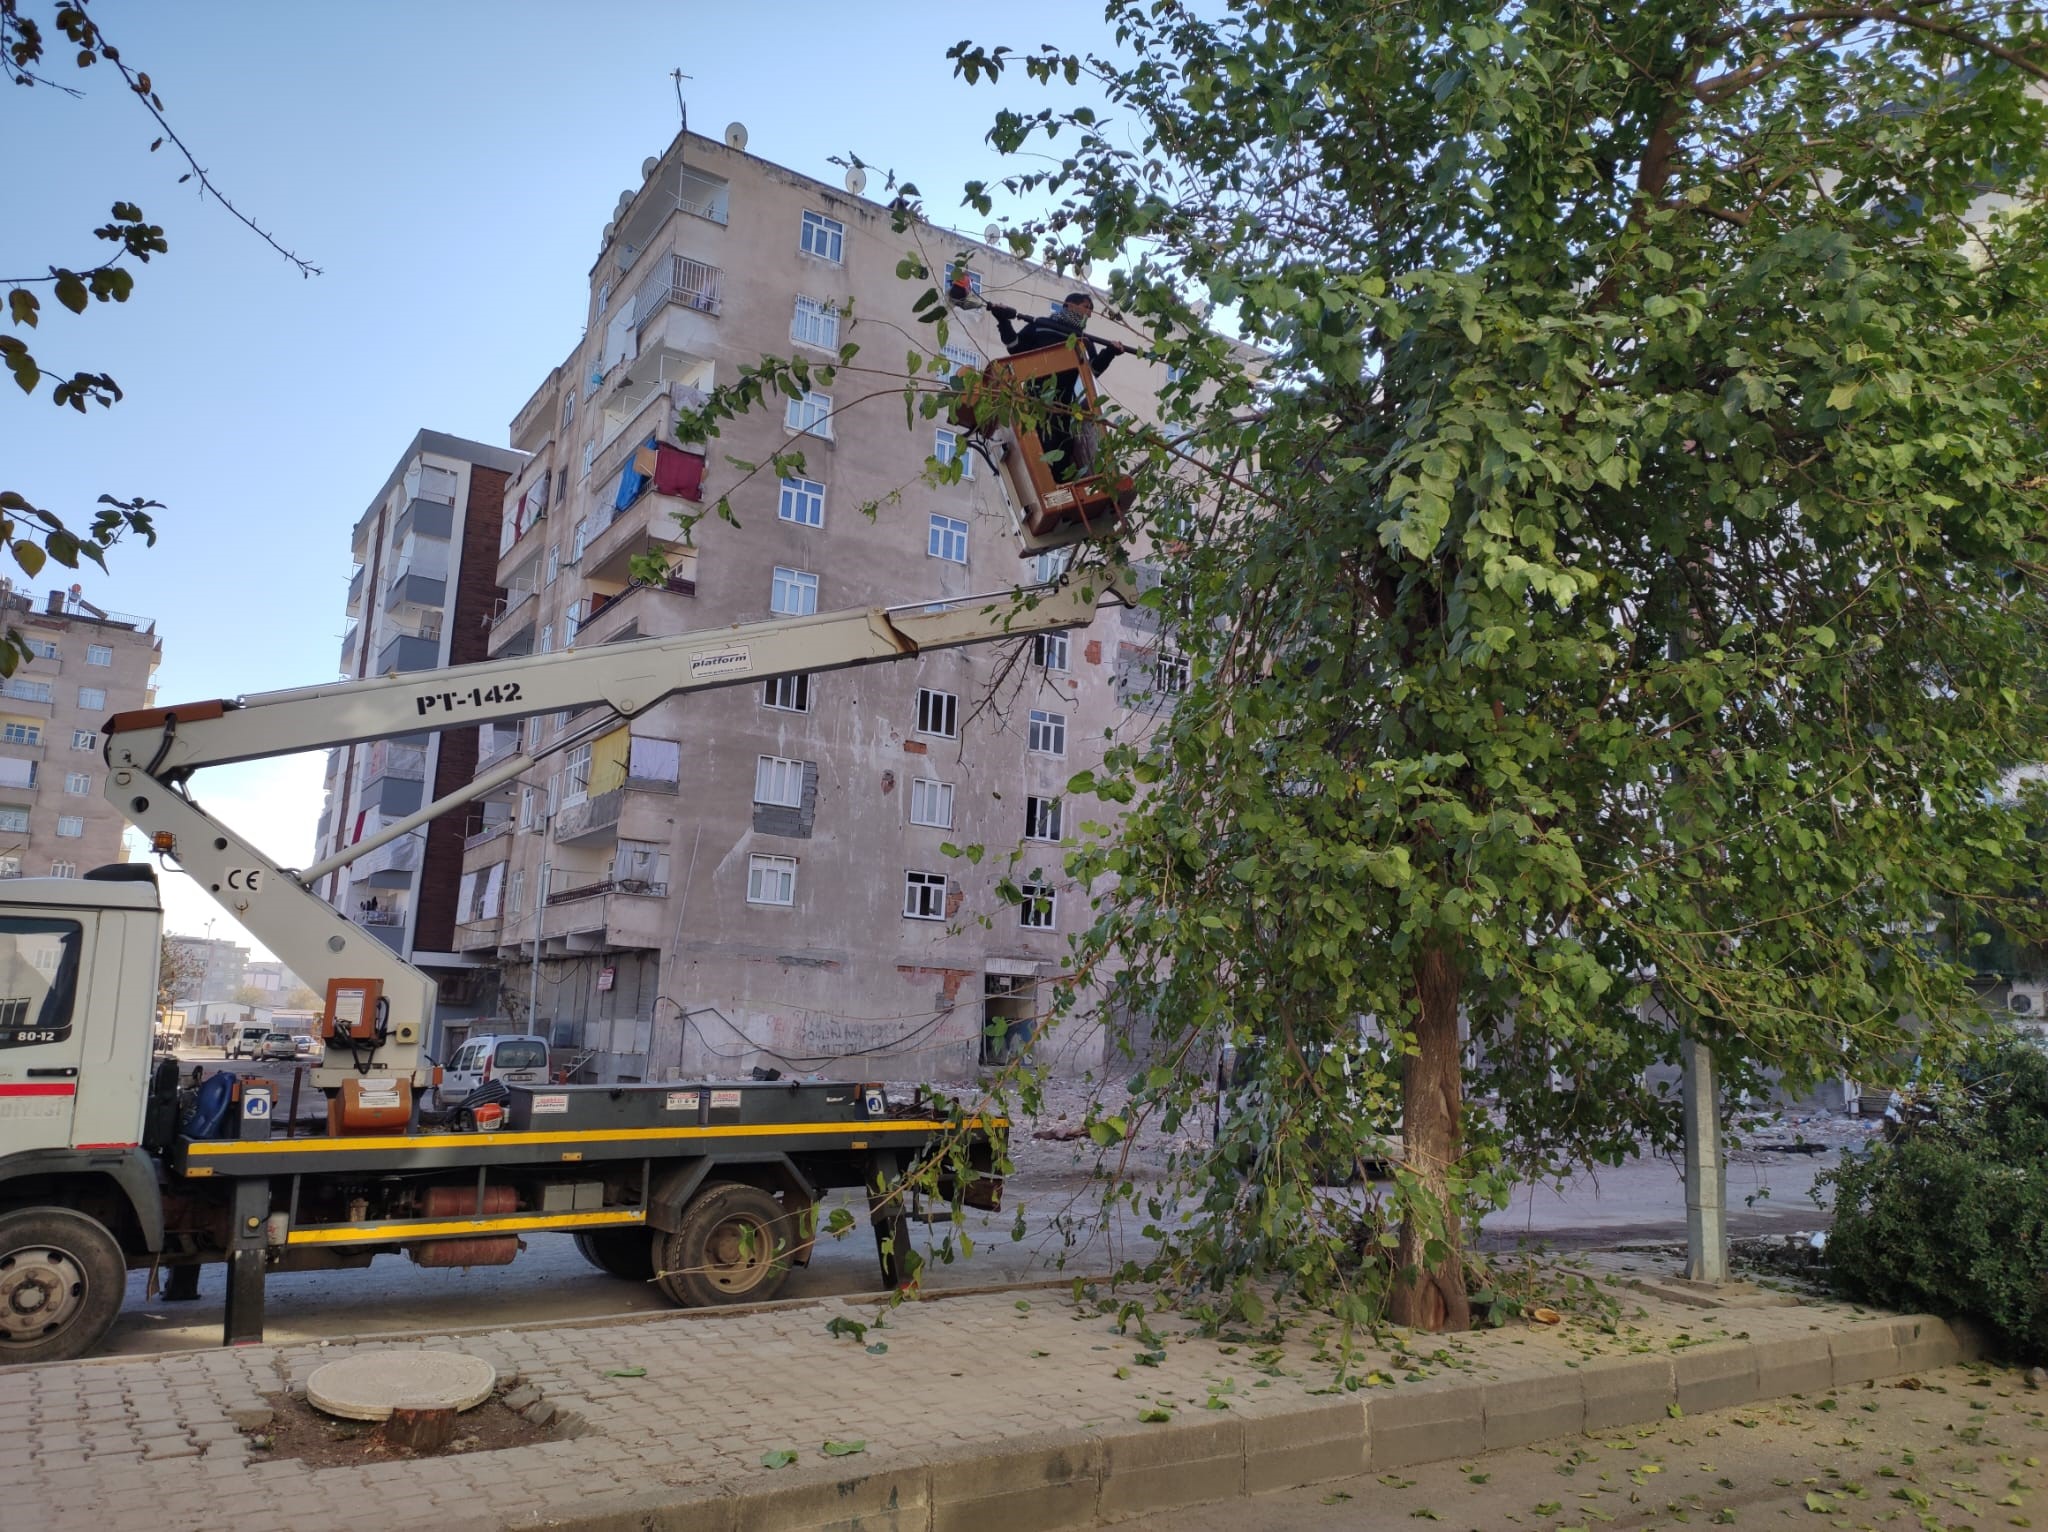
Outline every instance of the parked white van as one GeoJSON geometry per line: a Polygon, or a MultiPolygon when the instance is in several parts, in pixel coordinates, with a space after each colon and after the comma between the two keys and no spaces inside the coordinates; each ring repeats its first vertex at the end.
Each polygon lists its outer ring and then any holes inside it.
{"type": "Polygon", "coordinates": [[[532,1087],[549,1084],[549,1061],[548,1040],[536,1035],[475,1036],[464,1043],[444,1067],[436,1095],[436,1107],[444,1109],[458,1104],[481,1084],[494,1079],[505,1084],[532,1087]]]}

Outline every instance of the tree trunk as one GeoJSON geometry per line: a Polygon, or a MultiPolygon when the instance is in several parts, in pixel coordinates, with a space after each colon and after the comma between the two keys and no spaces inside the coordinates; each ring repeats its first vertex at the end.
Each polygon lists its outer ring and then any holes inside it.
{"type": "Polygon", "coordinates": [[[1420,1010],[1415,1026],[1418,1053],[1407,1060],[1403,1081],[1403,1138],[1407,1165],[1421,1180],[1423,1193],[1442,1209],[1442,1259],[1433,1263],[1424,1259],[1432,1231],[1411,1212],[1403,1218],[1390,1313],[1396,1323],[1427,1331],[1464,1330],[1470,1326],[1458,1211],[1449,1204],[1448,1174],[1462,1156],[1462,1059],[1458,1025],[1459,975],[1450,953],[1434,946],[1419,954],[1414,971],[1420,1010]]]}

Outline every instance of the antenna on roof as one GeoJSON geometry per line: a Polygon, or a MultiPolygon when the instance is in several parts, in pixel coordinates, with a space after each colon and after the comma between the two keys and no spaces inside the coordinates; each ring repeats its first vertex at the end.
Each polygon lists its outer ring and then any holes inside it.
{"type": "Polygon", "coordinates": [[[682,131],[686,133],[688,129],[687,116],[687,108],[682,89],[682,81],[694,78],[686,74],[678,67],[670,74],[675,86],[678,103],[682,131]]]}

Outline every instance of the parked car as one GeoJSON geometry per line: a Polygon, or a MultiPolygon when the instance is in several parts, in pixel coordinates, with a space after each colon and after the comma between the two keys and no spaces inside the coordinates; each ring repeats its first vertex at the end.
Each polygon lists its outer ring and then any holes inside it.
{"type": "Polygon", "coordinates": [[[265,1041],[272,1030],[267,1024],[252,1024],[234,1026],[229,1032],[225,1052],[227,1058],[257,1058],[265,1041]]]}
{"type": "Polygon", "coordinates": [[[478,1036],[465,1042],[443,1068],[441,1081],[436,1090],[436,1107],[445,1109],[459,1104],[462,1099],[487,1081],[495,1081],[508,1085],[539,1086],[549,1083],[549,1046],[546,1038],[535,1035],[478,1036]]]}
{"type": "Polygon", "coordinates": [[[296,1039],[297,1054],[301,1057],[319,1057],[323,1050],[320,1037],[315,1033],[299,1034],[296,1039]]]}
{"type": "Polygon", "coordinates": [[[267,1061],[295,1061],[298,1056],[298,1046],[292,1035],[286,1032],[274,1030],[267,1033],[259,1047],[257,1058],[267,1061]]]}

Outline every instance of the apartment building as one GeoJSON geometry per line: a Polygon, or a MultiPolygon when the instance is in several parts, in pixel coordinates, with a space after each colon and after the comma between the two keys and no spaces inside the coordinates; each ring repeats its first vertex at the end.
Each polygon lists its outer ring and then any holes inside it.
{"type": "Polygon", "coordinates": [[[0,581],[0,620],[22,632],[32,657],[0,685],[0,877],[47,876],[74,877],[93,867],[125,859],[123,837],[128,822],[106,798],[101,730],[111,713],[149,705],[162,646],[152,619],[105,611],[82,598],[78,587],[48,593],[42,605],[7,581],[0,581]]]}
{"type": "MultiPolygon", "coordinates": [[[[345,680],[466,663],[485,659],[487,624],[500,594],[495,570],[500,520],[509,482],[525,463],[520,453],[423,429],[413,439],[354,526],[340,670],[345,680]]],[[[492,971],[454,948],[455,902],[461,875],[463,825],[459,817],[443,817],[327,875],[315,893],[440,982],[437,1017],[468,1017],[490,1001],[492,971]]],[[[326,858],[469,781],[475,772],[475,734],[465,732],[420,734],[331,750],[326,761],[324,806],[316,831],[316,858],[326,858]]]]}
{"type": "Polygon", "coordinates": [[[164,938],[169,947],[186,965],[188,977],[171,997],[174,1001],[190,1001],[194,1006],[231,1003],[248,976],[250,947],[224,938],[182,936],[172,934],[164,938]]]}
{"type": "MultiPolygon", "coordinates": [[[[843,1077],[961,1079],[1030,1042],[1072,935],[1091,922],[1089,895],[1063,875],[1061,842],[1077,833],[1064,788],[1116,735],[1146,728],[1184,678],[1148,613],[1116,613],[1072,634],[988,645],[857,671],[782,678],[676,699],[608,729],[600,709],[481,730],[480,768],[524,746],[561,752],[475,806],[464,860],[455,948],[504,971],[494,1029],[543,1031],[587,1080],[743,1074],[751,1065],[843,1077]],[[1003,877],[1024,890],[1021,906],[998,894],[1003,877]]],[[[590,272],[587,332],[515,416],[510,436],[519,456],[500,527],[497,576],[506,593],[488,634],[492,656],[539,653],[767,618],[1000,592],[1053,571],[1021,561],[994,473],[968,454],[960,483],[935,483],[926,469],[963,451],[944,419],[904,424],[904,351],[933,344],[896,269],[908,254],[940,271],[964,250],[980,290],[1027,313],[1048,311],[1076,283],[979,242],[923,225],[898,234],[855,172],[837,187],[748,155],[737,124],[724,141],[681,134],[621,199],[590,272]],[[676,413],[769,352],[827,361],[850,341],[875,368],[744,419],[698,456],[673,445],[676,413]],[[803,451],[802,471],[749,470],[792,445],[803,451]],[[736,518],[678,525],[729,493],[736,518]],[[667,560],[661,582],[635,578],[636,555],[667,560]]],[[[1128,358],[1104,382],[1122,406],[1147,414],[1165,370],[1128,358]]],[[[983,314],[954,326],[943,364],[971,366],[1002,348],[983,314]]],[[[1098,1064],[1100,1037],[1072,1028],[1044,1051],[1058,1069],[1098,1064]]]]}

